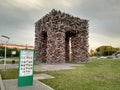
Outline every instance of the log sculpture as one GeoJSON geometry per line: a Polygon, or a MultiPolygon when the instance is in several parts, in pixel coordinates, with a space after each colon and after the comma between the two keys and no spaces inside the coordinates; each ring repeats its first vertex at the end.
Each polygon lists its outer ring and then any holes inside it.
{"type": "Polygon", "coordinates": [[[88,20],[77,18],[79,17],[74,17],[68,14],[64,13],[60,12],[62,11],[58,11],[54,9],[50,12],[51,13],[45,15],[42,19],[38,20],[35,24],[35,60],[38,61],[48,63],[57,63],[74,62],[72,63],[80,62],[84,62],[88,61],[88,20]],[[70,43],[70,39],[71,37],[71,41],[70,43]],[[71,48],[70,46],[71,44],[71,48]]]}

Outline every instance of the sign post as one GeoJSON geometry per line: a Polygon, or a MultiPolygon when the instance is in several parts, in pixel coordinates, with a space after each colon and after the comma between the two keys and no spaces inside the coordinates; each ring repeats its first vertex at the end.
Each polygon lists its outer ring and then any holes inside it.
{"type": "Polygon", "coordinates": [[[34,51],[32,50],[20,50],[19,64],[19,68],[18,81],[18,87],[24,86],[28,86],[33,85],[33,64],[34,60],[33,62],[34,58],[34,51]]]}

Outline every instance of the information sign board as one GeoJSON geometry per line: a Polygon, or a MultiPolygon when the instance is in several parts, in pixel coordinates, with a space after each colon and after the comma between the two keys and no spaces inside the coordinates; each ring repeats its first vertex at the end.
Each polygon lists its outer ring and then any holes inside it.
{"type": "Polygon", "coordinates": [[[33,84],[33,69],[34,55],[34,51],[32,50],[20,50],[19,64],[19,68],[18,81],[18,86],[28,86],[33,84]]]}

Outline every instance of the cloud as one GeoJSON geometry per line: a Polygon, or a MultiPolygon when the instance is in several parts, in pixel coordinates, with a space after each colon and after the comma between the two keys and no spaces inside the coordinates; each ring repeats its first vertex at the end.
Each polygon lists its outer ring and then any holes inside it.
{"type": "Polygon", "coordinates": [[[34,44],[34,23],[41,18],[46,14],[50,12],[50,10],[54,8],[62,11],[63,12],[69,13],[74,16],[81,17],[79,18],[87,19],[90,21],[89,24],[90,28],[89,26],[90,38],[89,37],[90,44],[90,48],[92,47],[96,47],[100,45],[106,44],[110,44],[118,46],[120,45],[115,43],[116,40],[117,42],[120,37],[119,35],[120,31],[120,7],[120,0],[58,0],[60,1],[52,0],[0,0],[0,34],[4,34],[9,36],[12,37],[11,42],[12,43],[14,43],[15,42],[20,44],[25,43],[34,44]],[[113,42],[115,42],[114,43],[110,43],[113,42]]]}
{"type": "Polygon", "coordinates": [[[4,7],[11,8],[15,8],[27,10],[36,9],[38,9],[43,6],[42,0],[38,1],[40,0],[14,0],[10,1],[6,0],[2,1],[4,0],[1,0],[2,3],[0,5],[4,7]]]}

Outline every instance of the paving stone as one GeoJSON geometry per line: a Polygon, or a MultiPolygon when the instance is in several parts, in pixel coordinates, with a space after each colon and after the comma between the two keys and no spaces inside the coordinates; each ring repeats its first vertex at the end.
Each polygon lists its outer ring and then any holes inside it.
{"type": "Polygon", "coordinates": [[[55,78],[53,76],[46,74],[35,74],[34,76],[34,80],[42,79],[46,79],[55,78]]]}

